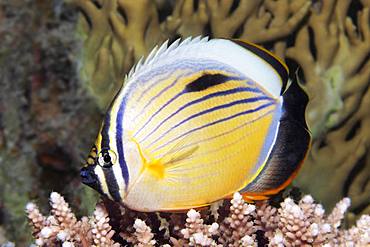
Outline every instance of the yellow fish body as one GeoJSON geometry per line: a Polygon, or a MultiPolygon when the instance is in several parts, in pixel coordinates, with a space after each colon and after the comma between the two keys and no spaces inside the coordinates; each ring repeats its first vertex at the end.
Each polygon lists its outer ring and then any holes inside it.
{"type": "Polygon", "coordinates": [[[133,209],[141,211],[158,211],[181,210],[203,206],[229,196],[237,191],[256,199],[276,193],[289,184],[304,158],[310,142],[310,137],[304,117],[307,97],[297,83],[292,83],[288,88],[288,71],[287,66],[269,52],[255,45],[236,40],[198,38],[181,41],[177,40],[169,46],[165,43],[159,49],[155,48],[145,60],[138,63],[126,77],[124,87],[119,91],[106,114],[95,144],[90,154],[86,165],[81,171],[82,182],[90,186],[111,199],[121,202],[133,209]]]}

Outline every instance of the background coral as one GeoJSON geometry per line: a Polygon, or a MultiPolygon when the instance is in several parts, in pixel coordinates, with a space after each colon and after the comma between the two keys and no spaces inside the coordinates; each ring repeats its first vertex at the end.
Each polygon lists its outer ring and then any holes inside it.
{"type": "Polygon", "coordinates": [[[298,62],[302,69],[306,82],[306,87],[311,97],[307,115],[315,140],[310,155],[304,166],[299,178],[300,187],[311,191],[319,199],[331,206],[343,195],[350,196],[353,201],[352,212],[369,212],[370,192],[370,159],[369,146],[370,134],[368,126],[370,113],[366,106],[369,102],[370,64],[369,58],[370,46],[370,34],[369,5],[363,1],[364,6],[358,11],[356,16],[350,16],[349,7],[355,8],[356,1],[323,1],[322,4],[314,4],[307,24],[298,31],[294,45],[287,49],[286,55],[298,62]]]}
{"type": "Polygon", "coordinates": [[[33,228],[33,234],[36,246],[56,246],[60,243],[64,246],[102,246],[100,247],[110,246],[114,247],[119,245],[112,240],[114,233],[109,224],[109,218],[106,210],[103,205],[97,205],[93,214],[90,218],[82,217],[81,220],[77,220],[68,204],[60,194],[53,192],[50,196],[50,200],[51,212],[50,216],[46,217],[42,215],[36,205],[32,203],[28,203],[26,207],[26,211],[30,222],[33,228]]]}
{"type": "MultiPolygon", "coordinates": [[[[167,39],[173,40],[179,37],[206,35],[213,37],[241,38],[261,44],[286,60],[292,72],[292,77],[297,77],[304,84],[311,99],[307,115],[314,137],[312,150],[295,183],[304,191],[311,194],[329,209],[343,197],[350,197],[353,201],[346,218],[352,222],[370,210],[370,160],[369,143],[370,139],[368,106],[370,102],[369,29],[369,0],[258,0],[254,1],[242,0],[158,0],[154,1],[98,0],[65,0],[45,1],[15,0],[0,2],[0,83],[2,88],[0,97],[0,244],[8,239],[17,241],[18,245],[28,243],[30,234],[25,231],[24,206],[30,199],[40,198],[40,205],[45,207],[47,195],[52,190],[62,192],[79,215],[91,214],[96,200],[96,194],[91,190],[80,185],[78,170],[98,130],[102,114],[116,91],[120,86],[126,72],[141,56],[146,54],[156,45],[167,39]]],[[[161,221],[155,226],[170,234],[166,221],[161,221]]],[[[178,216],[171,216],[175,220],[186,222],[178,216]]],[[[276,227],[273,223],[265,223],[267,227],[276,227]]],[[[126,224],[133,229],[134,221],[126,224]]]]}
{"type": "Polygon", "coordinates": [[[26,208],[29,220],[34,232],[35,242],[38,246],[53,246],[59,244],[63,246],[119,246],[127,244],[139,247],[164,246],[254,246],[266,245],[275,246],[368,246],[370,242],[370,215],[363,215],[350,230],[340,229],[343,218],[350,204],[350,199],[345,198],[338,202],[330,214],[326,215],[322,205],[315,203],[310,195],[305,196],[297,203],[289,197],[285,198],[278,209],[270,206],[265,202],[256,205],[252,205],[245,202],[239,193],[235,193],[230,205],[226,203],[219,210],[224,212],[224,217],[217,220],[212,217],[211,210],[203,210],[202,214],[193,209],[189,210],[182,222],[171,218],[171,213],[164,218],[157,214],[147,213],[148,218],[154,216],[154,220],[136,218],[145,215],[136,214],[120,205],[114,205],[119,207],[118,213],[112,213],[112,204],[98,204],[92,216],[83,218],[78,222],[65,200],[58,193],[54,192],[50,195],[51,215],[47,217],[41,215],[35,204],[29,203],[26,208]],[[160,230],[152,234],[152,229],[158,229],[157,221],[166,221],[170,235],[160,230]],[[112,228],[110,224],[108,213],[110,209],[111,217],[125,225],[128,223],[131,227],[123,227],[119,224],[112,228]]]}

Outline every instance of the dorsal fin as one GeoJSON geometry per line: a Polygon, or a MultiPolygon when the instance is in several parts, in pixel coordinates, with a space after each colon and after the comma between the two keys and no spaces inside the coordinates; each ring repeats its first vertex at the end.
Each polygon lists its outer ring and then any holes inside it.
{"type": "Polygon", "coordinates": [[[137,78],[143,74],[157,69],[162,66],[166,66],[179,63],[183,61],[192,61],[195,63],[202,60],[207,62],[207,60],[222,63],[231,68],[237,70],[247,78],[253,81],[262,87],[275,98],[279,98],[286,87],[286,79],[283,75],[283,71],[287,71],[283,62],[264,49],[252,44],[244,43],[248,45],[243,45],[235,41],[224,39],[214,39],[208,40],[208,36],[203,38],[199,36],[194,38],[188,38],[182,41],[179,39],[175,41],[170,45],[166,42],[158,48],[154,48],[150,53],[146,59],[141,59],[133,68],[129,73],[126,79],[126,85],[129,86],[137,78]],[[267,54],[270,54],[271,63],[275,62],[276,66],[274,67],[266,60],[267,54]],[[276,69],[279,65],[281,69],[279,74],[276,69]],[[247,50],[245,46],[250,47],[247,50]]]}
{"type": "Polygon", "coordinates": [[[285,90],[286,89],[289,77],[289,70],[286,64],[278,57],[269,51],[262,47],[252,43],[240,40],[234,40],[232,41],[241,46],[262,58],[278,73],[281,79],[282,84],[280,93],[282,94],[285,90]]]}
{"type": "Polygon", "coordinates": [[[152,64],[156,62],[176,49],[181,47],[183,48],[187,46],[192,45],[199,43],[203,43],[208,41],[208,36],[202,38],[201,36],[198,36],[194,38],[190,37],[187,38],[181,42],[181,38],[175,40],[172,44],[168,46],[169,40],[167,40],[158,48],[157,46],[153,48],[153,49],[149,54],[145,60],[144,60],[143,56],[137,63],[133,68],[129,71],[127,79],[128,80],[135,76],[137,74],[138,74],[152,64]]]}

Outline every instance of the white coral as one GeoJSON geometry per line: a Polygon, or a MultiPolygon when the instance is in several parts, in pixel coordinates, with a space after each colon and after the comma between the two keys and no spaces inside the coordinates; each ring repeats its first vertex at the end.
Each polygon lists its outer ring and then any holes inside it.
{"type": "MultiPolygon", "coordinates": [[[[257,246],[256,230],[265,231],[265,236],[269,241],[268,246],[278,247],[303,245],[326,246],[370,246],[370,215],[364,215],[358,220],[356,225],[348,230],[340,230],[339,227],[346,211],[350,205],[350,200],[346,198],[340,201],[327,217],[321,204],[316,204],[311,196],[304,196],[297,205],[292,199],[288,198],[283,201],[279,209],[270,206],[266,203],[258,206],[246,203],[240,193],[235,193],[231,202],[229,215],[219,224],[215,222],[209,225],[205,224],[200,213],[193,209],[188,211],[185,226],[181,231],[183,238],[178,240],[170,236],[171,241],[176,247],[181,246],[257,246]]],[[[78,222],[65,200],[58,194],[53,192],[50,199],[52,208],[51,215],[46,217],[41,214],[35,204],[31,203],[26,205],[26,212],[33,227],[40,230],[35,232],[35,244],[39,246],[53,246],[57,243],[61,243],[63,247],[80,246],[84,244],[90,246],[112,247],[120,246],[112,240],[114,232],[112,229],[106,208],[102,205],[97,205],[92,218],[83,217],[78,222]]],[[[134,247],[151,247],[157,244],[151,229],[142,219],[136,219],[133,225],[134,232],[128,233],[120,233],[121,237],[127,235],[127,239],[134,247]]],[[[176,232],[181,228],[174,224],[173,228],[176,232]]]]}
{"type": "Polygon", "coordinates": [[[157,242],[154,240],[153,239],[154,235],[151,231],[151,228],[147,226],[145,222],[140,219],[136,219],[134,223],[134,227],[136,231],[135,234],[136,238],[140,245],[141,244],[142,244],[150,246],[155,246],[153,245],[157,242]]]}

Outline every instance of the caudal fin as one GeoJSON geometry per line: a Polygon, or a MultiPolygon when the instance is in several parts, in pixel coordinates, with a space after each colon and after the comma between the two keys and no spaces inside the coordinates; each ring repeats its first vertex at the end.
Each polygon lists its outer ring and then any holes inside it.
{"type": "Polygon", "coordinates": [[[252,198],[256,197],[257,201],[262,195],[267,195],[276,194],[287,186],[296,175],[306,155],[310,145],[311,137],[305,119],[305,111],[308,101],[308,96],[299,85],[297,82],[293,82],[283,95],[283,113],[281,118],[276,142],[263,169],[256,178],[241,191],[252,198]]]}

